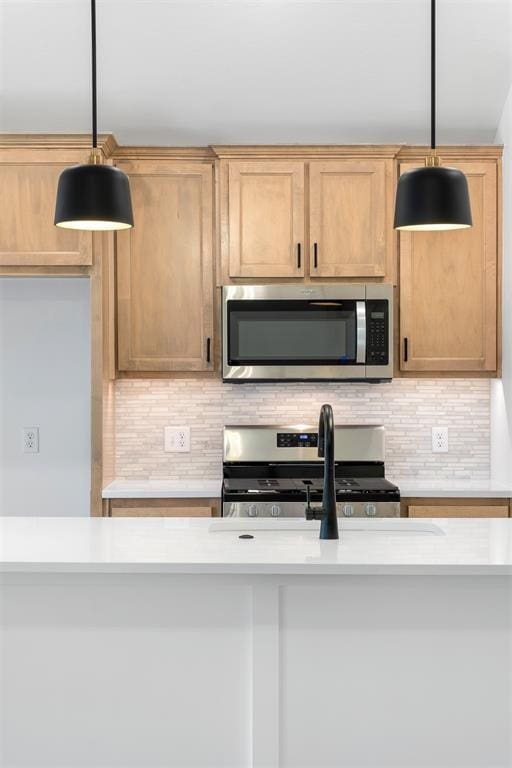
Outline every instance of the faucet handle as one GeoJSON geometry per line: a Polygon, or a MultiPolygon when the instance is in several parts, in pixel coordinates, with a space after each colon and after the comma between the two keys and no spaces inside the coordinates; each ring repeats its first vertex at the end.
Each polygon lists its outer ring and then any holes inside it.
{"type": "Polygon", "coordinates": [[[306,520],[321,520],[323,516],[323,507],[312,507],[310,501],[310,488],[309,483],[306,487],[306,505],[305,514],[306,520]]]}

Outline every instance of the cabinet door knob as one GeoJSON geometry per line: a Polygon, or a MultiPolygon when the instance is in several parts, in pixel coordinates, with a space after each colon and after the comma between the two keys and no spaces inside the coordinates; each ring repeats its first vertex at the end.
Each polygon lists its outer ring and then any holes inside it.
{"type": "Polygon", "coordinates": [[[206,359],[207,363],[210,363],[211,359],[211,338],[207,336],[206,343],[206,359]]]}
{"type": "Polygon", "coordinates": [[[408,362],[408,338],[404,336],[403,345],[403,356],[404,362],[408,362]]]}
{"type": "Polygon", "coordinates": [[[298,243],[297,246],[297,268],[300,269],[301,267],[301,243],[298,243]]]}
{"type": "Polygon", "coordinates": [[[313,246],[314,256],[314,268],[316,269],[318,266],[318,244],[315,242],[313,246]]]}

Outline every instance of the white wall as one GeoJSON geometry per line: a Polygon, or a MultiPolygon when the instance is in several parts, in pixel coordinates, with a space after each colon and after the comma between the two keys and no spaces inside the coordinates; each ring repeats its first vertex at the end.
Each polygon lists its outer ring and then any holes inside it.
{"type": "Polygon", "coordinates": [[[509,92],[495,138],[495,142],[504,144],[503,167],[503,210],[504,214],[503,271],[503,371],[501,380],[492,381],[491,386],[491,478],[497,481],[508,482],[512,481],[512,315],[511,307],[512,291],[512,129],[512,87],[509,92]]]}
{"type": "Polygon", "coordinates": [[[0,278],[0,515],[89,515],[90,479],[90,315],[89,282],[88,278],[0,278]],[[38,426],[40,430],[40,452],[36,454],[23,453],[22,427],[38,426]]]}
{"type": "MultiPolygon", "coordinates": [[[[121,144],[200,145],[214,143],[426,143],[429,131],[429,0],[102,0],[97,4],[99,125],[102,131],[113,131],[121,144]]],[[[0,79],[0,131],[77,132],[90,130],[89,0],[0,0],[0,49],[4,67],[0,79]]],[[[512,52],[510,41],[511,0],[441,0],[438,9],[438,143],[492,142],[510,82],[506,75],[512,52]]]]}

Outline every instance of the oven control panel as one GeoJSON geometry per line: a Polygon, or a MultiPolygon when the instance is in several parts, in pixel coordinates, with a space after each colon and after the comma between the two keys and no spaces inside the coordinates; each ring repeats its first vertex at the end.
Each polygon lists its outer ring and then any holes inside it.
{"type": "Polygon", "coordinates": [[[314,432],[303,433],[297,432],[277,432],[277,448],[298,448],[302,447],[306,448],[314,447],[314,448],[318,447],[318,433],[314,432]]]}
{"type": "Polygon", "coordinates": [[[366,363],[373,365],[387,365],[389,360],[388,303],[386,300],[367,300],[366,304],[367,340],[367,344],[366,363]]]}
{"type": "MultiPolygon", "coordinates": [[[[304,518],[306,504],[305,500],[299,501],[260,502],[246,501],[224,501],[222,508],[222,517],[261,518],[304,518]]],[[[337,517],[354,518],[367,518],[400,517],[400,501],[367,503],[359,501],[348,503],[337,503],[337,517]]]]}

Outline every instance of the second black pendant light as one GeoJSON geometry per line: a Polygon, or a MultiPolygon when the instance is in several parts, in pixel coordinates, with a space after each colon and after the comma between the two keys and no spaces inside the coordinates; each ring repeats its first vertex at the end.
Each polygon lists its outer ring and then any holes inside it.
{"type": "Polygon", "coordinates": [[[467,180],[462,172],[454,168],[442,167],[436,152],[436,0],[431,0],[431,154],[425,159],[425,167],[419,168],[403,173],[399,178],[396,197],[394,227],[399,230],[421,231],[462,229],[472,226],[472,221],[467,180]]]}
{"type": "Polygon", "coordinates": [[[54,222],[56,226],[70,229],[103,231],[125,229],[133,227],[133,217],[128,177],[121,170],[111,166],[101,164],[101,153],[97,146],[97,89],[96,66],[96,1],[91,0],[91,52],[92,74],[92,150],[89,163],[68,168],[62,172],[59,179],[54,222]]]}

